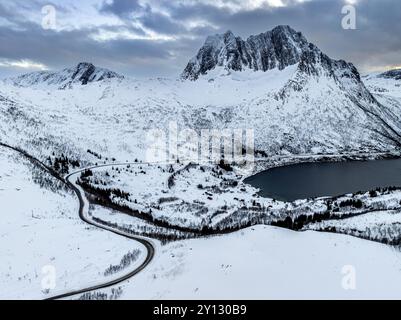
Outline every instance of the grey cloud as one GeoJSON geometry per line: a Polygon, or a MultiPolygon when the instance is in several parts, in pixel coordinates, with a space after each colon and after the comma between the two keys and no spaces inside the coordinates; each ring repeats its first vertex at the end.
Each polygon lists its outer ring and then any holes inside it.
{"type": "Polygon", "coordinates": [[[138,0],[115,0],[108,4],[105,0],[103,3],[100,10],[101,12],[114,14],[121,17],[125,17],[129,15],[129,14],[138,10],[142,10],[142,6],[139,4],[138,0]]]}
{"type": "MultiPolygon", "coordinates": [[[[113,40],[99,43],[89,36],[100,31],[84,27],[74,31],[54,32],[42,30],[39,25],[25,21],[17,12],[9,12],[0,3],[0,15],[17,24],[20,28],[14,30],[8,27],[0,27],[0,58],[19,59],[30,59],[57,68],[67,66],[82,60],[87,60],[126,74],[141,75],[178,75],[185,66],[186,62],[193,56],[209,34],[230,30],[243,37],[267,31],[279,24],[287,24],[304,33],[309,40],[317,45],[331,57],[351,61],[364,71],[373,67],[383,67],[387,65],[401,65],[401,42],[398,37],[401,32],[401,0],[360,0],[357,6],[357,30],[342,30],[341,25],[341,9],[344,4],[343,0],[316,0],[299,3],[293,0],[286,1],[288,7],[274,8],[261,8],[249,11],[232,12],[226,8],[220,8],[200,2],[190,4],[184,2],[162,1],[158,4],[164,13],[155,10],[149,5],[142,5],[136,0],[116,0],[107,3],[102,0],[99,4],[99,14],[115,15],[125,22],[125,26],[105,26],[100,29],[115,32],[127,30],[139,35],[146,35],[140,27],[134,27],[131,20],[133,13],[138,17],[138,21],[146,28],[163,35],[173,35],[177,40],[166,41],[144,40],[113,40]],[[188,27],[188,22],[199,20],[208,22],[203,26],[188,27]],[[217,26],[217,31],[211,26],[217,26]]],[[[69,10],[66,3],[63,10],[69,10]]]]}

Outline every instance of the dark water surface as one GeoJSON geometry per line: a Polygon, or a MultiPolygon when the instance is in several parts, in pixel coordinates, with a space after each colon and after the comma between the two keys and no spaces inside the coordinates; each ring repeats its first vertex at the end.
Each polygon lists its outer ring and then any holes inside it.
{"type": "Polygon", "coordinates": [[[292,201],[300,199],[329,196],[334,196],[361,191],[367,191],[372,190],[378,187],[388,187],[392,186],[401,187],[401,159],[393,159],[389,160],[363,161],[336,162],[334,163],[311,163],[297,164],[283,167],[275,168],[262,172],[246,179],[245,182],[257,188],[261,189],[260,195],[262,196],[284,201],[292,201]]]}

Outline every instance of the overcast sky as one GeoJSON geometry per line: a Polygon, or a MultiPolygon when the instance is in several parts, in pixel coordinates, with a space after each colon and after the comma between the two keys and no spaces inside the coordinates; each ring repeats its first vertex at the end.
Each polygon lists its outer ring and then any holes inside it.
{"type": "Polygon", "coordinates": [[[81,61],[88,61],[124,74],[140,77],[169,76],[178,76],[190,58],[194,56],[208,35],[232,30],[235,34],[245,38],[252,34],[258,34],[271,29],[277,25],[289,25],[302,33],[332,58],[343,59],[354,63],[362,73],[387,69],[401,66],[401,0],[395,0],[50,0],[0,0],[0,77],[36,70],[50,69],[55,70],[74,65],[81,61]],[[343,5],[351,3],[356,7],[357,30],[344,30],[341,25],[343,5]],[[56,16],[53,25],[52,12],[47,5],[55,7],[56,16]],[[44,28],[42,23],[50,21],[44,28]]]}

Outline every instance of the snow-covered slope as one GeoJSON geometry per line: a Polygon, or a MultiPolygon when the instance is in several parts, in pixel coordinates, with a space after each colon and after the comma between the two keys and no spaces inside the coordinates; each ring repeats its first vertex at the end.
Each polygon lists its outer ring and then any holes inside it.
{"type": "Polygon", "coordinates": [[[82,62],[76,66],[71,68],[67,68],[58,72],[54,72],[44,71],[31,73],[19,76],[19,77],[8,79],[8,82],[18,86],[26,87],[39,86],[53,86],[62,89],[68,88],[75,84],[85,85],[89,83],[115,78],[118,79],[122,79],[124,77],[112,71],[102,68],[95,67],[92,63],[82,62]]]}
{"type": "MultiPolygon", "coordinates": [[[[144,157],[147,146],[146,133],[151,129],[167,129],[170,122],[177,122],[180,129],[189,128],[200,129],[254,129],[256,149],[265,151],[268,155],[335,154],[346,152],[389,152],[397,150],[401,137],[400,108],[379,102],[364,85],[355,67],[350,63],[331,59],[299,33],[288,27],[278,27],[271,31],[248,39],[245,46],[252,59],[246,60],[240,39],[236,38],[235,46],[225,38],[233,38],[231,34],[209,38],[205,47],[200,52],[212,50],[211,59],[206,53],[195,59],[199,69],[190,69],[197,81],[166,79],[135,80],[127,78],[116,81],[88,81],[86,86],[79,85],[71,86],[72,90],[53,90],[66,84],[62,81],[56,81],[60,76],[50,78],[57,86],[41,81],[22,81],[16,86],[10,81],[0,84],[0,115],[2,119],[3,139],[25,141],[34,139],[39,142],[52,140],[55,145],[62,145],[62,152],[75,152],[91,161],[96,161],[84,153],[88,148],[107,157],[125,161],[144,157]],[[35,124],[35,128],[21,126],[27,123],[35,124]],[[243,56],[239,59],[234,59],[241,51],[243,56]],[[19,135],[8,133],[22,131],[19,135]]],[[[94,79],[101,80],[100,72],[94,79]]]]}
{"type": "Polygon", "coordinates": [[[398,146],[401,130],[398,116],[401,112],[380,104],[364,85],[356,68],[350,63],[340,60],[332,60],[316,46],[308,42],[302,34],[287,26],[279,26],[265,33],[250,37],[245,41],[229,32],[209,37],[196,56],[188,64],[182,75],[183,79],[196,80],[208,78],[210,82],[211,75],[229,76],[246,71],[250,74],[260,71],[295,69],[292,73],[288,74],[282,87],[270,91],[267,85],[264,92],[254,100],[241,105],[233,114],[238,115],[242,110],[247,109],[247,117],[233,117],[232,121],[237,123],[238,118],[244,119],[255,127],[257,137],[262,131],[264,137],[270,137],[270,149],[259,139],[258,146],[268,151],[274,146],[275,151],[284,149],[290,153],[307,153],[367,149],[380,145],[388,145],[385,140],[398,146]],[[253,118],[254,113],[262,116],[253,118]]]}
{"type": "Polygon", "coordinates": [[[146,272],[139,274],[135,280],[124,285],[121,299],[396,299],[400,298],[401,273],[399,268],[401,256],[399,251],[388,246],[342,235],[307,232],[300,233],[271,227],[257,226],[223,236],[177,242],[164,247],[155,261],[146,272]]]}
{"type": "Polygon", "coordinates": [[[101,283],[114,279],[141,264],[146,256],[145,248],[136,242],[90,226],[80,220],[78,213],[79,205],[78,200],[74,194],[65,190],[59,182],[45,172],[37,168],[14,151],[0,147],[0,220],[0,299],[40,299],[101,283]],[[128,270],[124,269],[115,274],[104,274],[111,265],[118,265],[123,257],[134,250],[138,250],[139,255],[137,261],[133,261],[128,270]],[[49,273],[46,268],[50,268],[55,271],[54,286],[47,287],[46,277],[49,273]]]}
{"type": "Polygon", "coordinates": [[[401,77],[401,69],[396,69],[381,73],[377,74],[372,74],[364,77],[363,80],[370,91],[371,91],[375,98],[381,105],[385,109],[392,114],[393,121],[393,126],[397,126],[401,121],[401,77]]]}
{"type": "Polygon", "coordinates": [[[371,74],[363,78],[367,86],[372,93],[379,95],[384,95],[391,96],[397,98],[401,98],[401,69],[395,69],[383,73],[379,73],[371,74]]]}

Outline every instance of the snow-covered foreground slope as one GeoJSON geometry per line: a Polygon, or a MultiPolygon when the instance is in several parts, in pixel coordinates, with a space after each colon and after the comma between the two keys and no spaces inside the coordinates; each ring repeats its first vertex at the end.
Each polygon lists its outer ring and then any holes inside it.
{"type": "Polygon", "coordinates": [[[112,265],[119,265],[121,260],[127,253],[139,250],[139,255],[129,268],[133,268],[144,260],[146,253],[143,246],[136,242],[87,225],[80,220],[78,214],[78,200],[74,194],[58,187],[52,178],[48,177],[45,173],[36,169],[14,152],[0,147],[0,261],[0,299],[39,299],[100,283],[113,279],[122,272],[105,276],[105,271],[112,265]],[[48,291],[48,276],[52,276],[55,270],[55,288],[48,291]],[[39,182],[47,186],[41,188],[39,182]]]}
{"type": "Polygon", "coordinates": [[[123,299],[304,299],[396,299],[401,297],[400,287],[401,283],[401,252],[388,246],[341,235],[310,232],[301,233],[270,227],[255,226],[232,234],[204,239],[182,241],[165,246],[152,265],[132,281],[123,286],[123,299]],[[352,286],[353,282],[350,277],[355,274],[356,290],[345,290],[343,284],[352,286]]]}

